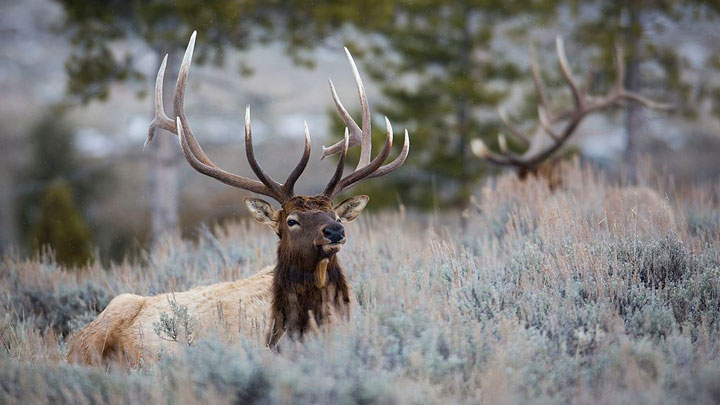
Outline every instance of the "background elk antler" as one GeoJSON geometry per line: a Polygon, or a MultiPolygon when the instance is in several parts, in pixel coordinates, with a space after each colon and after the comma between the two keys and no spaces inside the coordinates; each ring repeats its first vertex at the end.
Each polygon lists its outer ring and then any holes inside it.
{"type": "Polygon", "coordinates": [[[615,47],[615,60],[616,78],[611,90],[604,96],[590,95],[589,91],[592,84],[592,75],[588,74],[586,81],[582,86],[578,85],[569,66],[566,56],[562,37],[556,37],[556,51],[563,78],[570,90],[573,100],[573,108],[557,114],[550,111],[549,97],[542,79],[534,47],[530,47],[530,60],[533,81],[539,96],[538,116],[540,127],[532,137],[524,134],[510,122],[504,110],[499,109],[499,115],[503,123],[514,137],[528,145],[528,149],[520,156],[508,150],[506,138],[502,133],[498,135],[499,153],[491,151],[479,138],[472,141],[472,152],[477,156],[498,165],[511,166],[515,167],[521,177],[536,172],[539,166],[561,148],[564,143],[570,138],[585,117],[594,112],[601,110],[624,105],[627,101],[633,101],[652,109],[663,110],[669,109],[670,105],[656,102],[638,94],[627,90],[624,86],[624,61],[621,47],[615,47]],[[550,142],[544,139],[543,134],[550,138],[550,142]],[[561,125],[560,131],[555,129],[561,125]]]}

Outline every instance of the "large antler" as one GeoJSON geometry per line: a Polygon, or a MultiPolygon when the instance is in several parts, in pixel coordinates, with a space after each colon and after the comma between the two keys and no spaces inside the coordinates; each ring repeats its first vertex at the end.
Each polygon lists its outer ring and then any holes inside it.
{"type": "Polygon", "coordinates": [[[472,150],[475,155],[496,164],[516,167],[520,173],[534,172],[540,164],[554,154],[571,136],[585,117],[595,111],[623,105],[630,100],[653,109],[670,109],[669,105],[656,102],[628,90],[624,86],[624,62],[621,48],[615,47],[615,60],[616,78],[611,90],[604,96],[594,96],[589,94],[592,76],[588,75],[586,83],[581,87],[577,84],[566,57],[563,41],[561,37],[556,37],[556,47],[558,60],[563,77],[570,90],[573,100],[573,108],[558,114],[551,114],[548,95],[542,80],[534,48],[530,48],[530,58],[533,81],[539,96],[538,117],[541,131],[536,131],[535,136],[531,139],[511,124],[504,110],[499,110],[499,116],[512,135],[529,146],[523,155],[512,154],[507,147],[507,142],[503,134],[498,135],[500,153],[492,152],[479,138],[472,141],[472,150]],[[540,145],[543,133],[550,137],[550,144],[540,145]],[[556,131],[555,126],[564,123],[560,131],[556,131]]]}
{"type": "Polygon", "coordinates": [[[156,128],[164,129],[178,135],[182,152],[189,164],[199,172],[229,185],[273,198],[282,204],[294,196],[294,185],[306,167],[310,156],[310,136],[307,124],[305,122],[305,143],[303,155],[294,169],[290,174],[284,184],[280,184],[273,179],[261,168],[254,155],[250,122],[250,110],[247,106],[245,118],[245,143],[247,160],[259,181],[230,173],[222,169],[212,162],[200,146],[191,129],[184,112],[184,96],[195,43],[196,35],[196,30],[191,37],[182,62],[177,81],[173,100],[175,120],[170,119],[165,113],[163,102],[163,82],[167,61],[167,54],[164,58],[157,75],[155,93],[155,116],[150,125],[145,147],[153,139],[156,128]]]}
{"type": "Polygon", "coordinates": [[[345,48],[346,53],[356,84],[359,96],[361,108],[361,127],[356,123],[344,107],[337,94],[332,80],[329,80],[330,89],[335,104],[340,115],[346,126],[345,139],[340,141],[329,147],[323,147],[322,158],[334,154],[341,153],[340,159],[336,173],[337,178],[329,183],[324,193],[327,197],[331,198],[342,191],[351,187],[364,179],[382,176],[395,170],[405,162],[409,152],[409,136],[406,129],[403,147],[399,155],[390,163],[383,165],[389,154],[392,146],[393,136],[392,127],[386,116],[386,139],[382,150],[378,156],[371,160],[371,118],[369,105],[363,84],[356,65],[349,51],[345,48]],[[360,158],[355,171],[340,179],[347,149],[346,148],[360,145],[360,158]]]}

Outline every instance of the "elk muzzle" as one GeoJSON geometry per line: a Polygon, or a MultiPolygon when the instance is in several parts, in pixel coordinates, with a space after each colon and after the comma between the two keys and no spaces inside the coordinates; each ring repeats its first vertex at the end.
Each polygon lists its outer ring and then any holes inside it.
{"type": "Polygon", "coordinates": [[[321,227],[321,233],[315,241],[315,245],[317,246],[322,256],[326,257],[338,253],[346,240],[344,227],[339,223],[332,223],[321,227]]]}

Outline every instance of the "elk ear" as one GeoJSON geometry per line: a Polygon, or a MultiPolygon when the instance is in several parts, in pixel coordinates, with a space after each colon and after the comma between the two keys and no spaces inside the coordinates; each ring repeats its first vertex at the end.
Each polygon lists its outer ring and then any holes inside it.
{"type": "Polygon", "coordinates": [[[245,198],[244,202],[253,218],[258,222],[271,226],[277,233],[279,226],[279,210],[275,210],[269,203],[261,199],[255,198],[245,198]]]}
{"type": "Polygon", "coordinates": [[[338,204],[334,209],[335,212],[341,220],[345,222],[349,222],[353,220],[358,217],[369,201],[369,197],[366,195],[359,195],[357,196],[351,197],[338,204]]]}

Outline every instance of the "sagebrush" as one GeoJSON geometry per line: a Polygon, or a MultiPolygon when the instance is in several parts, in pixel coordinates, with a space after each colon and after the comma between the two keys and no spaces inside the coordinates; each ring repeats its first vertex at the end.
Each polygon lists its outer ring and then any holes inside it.
{"type": "MultiPolygon", "coordinates": [[[[196,243],[183,240],[165,240],[140,263],[120,263],[106,269],[93,265],[80,271],[65,271],[49,257],[30,259],[10,255],[3,258],[0,285],[3,309],[0,323],[0,402],[85,402],[387,403],[578,402],[720,403],[720,210],[718,185],[708,185],[680,193],[661,186],[653,187],[665,203],[655,206],[621,193],[629,187],[610,182],[591,169],[569,169],[561,188],[552,191],[541,181],[502,176],[490,182],[478,193],[478,207],[471,212],[466,231],[459,231],[455,212],[438,215],[394,213],[374,214],[349,227],[349,248],[341,252],[356,303],[350,320],[306,337],[302,342],[285,341],[279,354],[264,347],[262,336],[238,334],[201,339],[186,345],[180,355],[167,355],[159,363],[128,370],[122,367],[94,368],[69,365],[64,359],[66,337],[102,310],[110,298],[124,292],[147,294],[174,291],[252,275],[275,257],[275,236],[264,228],[243,222],[208,232],[196,243]]],[[[170,320],[186,316],[169,313],[166,320],[157,319],[160,333],[174,333],[170,320]]]]}

